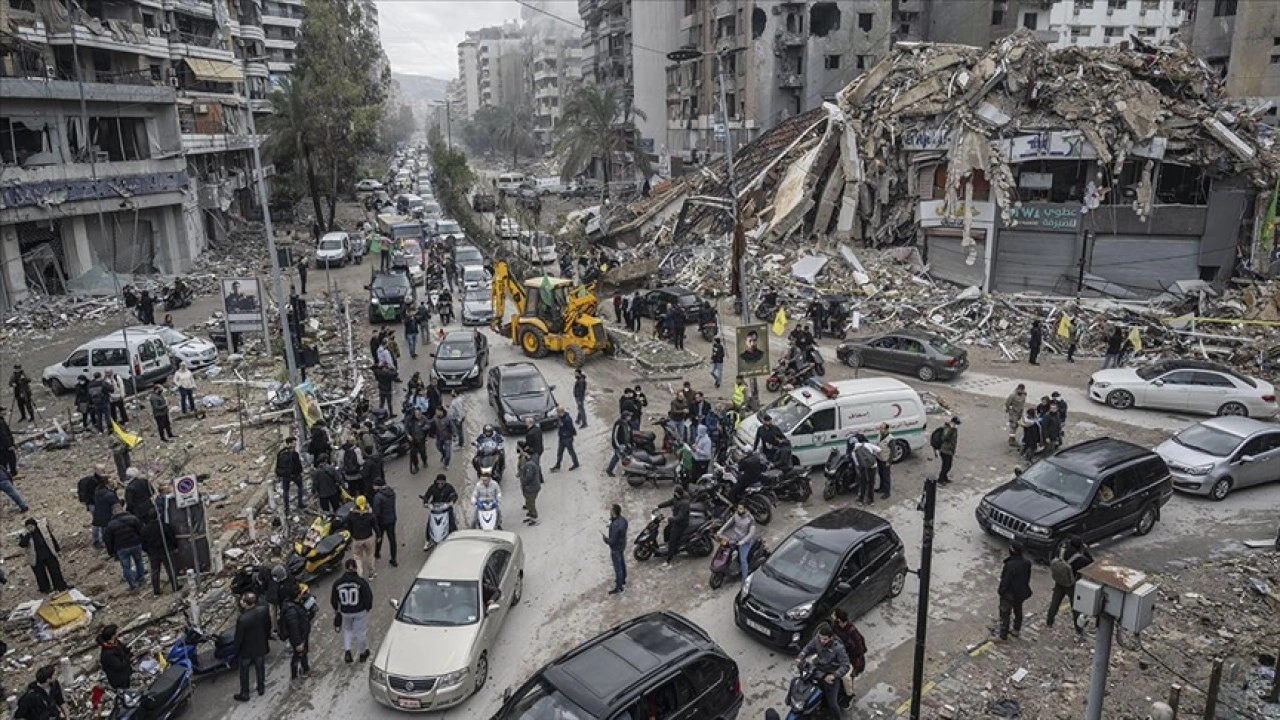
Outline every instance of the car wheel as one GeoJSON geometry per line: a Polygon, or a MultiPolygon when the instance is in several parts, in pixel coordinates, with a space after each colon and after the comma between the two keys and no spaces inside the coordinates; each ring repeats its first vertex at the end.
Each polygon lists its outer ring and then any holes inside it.
{"type": "Polygon", "coordinates": [[[1248,417],[1248,408],[1241,403],[1233,401],[1223,404],[1217,411],[1218,416],[1233,416],[1248,417]]]}
{"type": "Polygon", "coordinates": [[[890,464],[898,463],[905,459],[911,452],[910,446],[907,441],[900,439],[896,439],[890,442],[890,464]]]}
{"type": "Polygon", "coordinates": [[[487,652],[482,654],[477,661],[474,673],[475,675],[475,682],[474,691],[479,692],[487,682],[489,670],[487,656],[487,652]]]}
{"type": "Polygon", "coordinates": [[[1226,498],[1232,489],[1233,485],[1233,481],[1229,477],[1224,477],[1216,481],[1210,490],[1209,497],[1215,501],[1220,501],[1226,498]]]}
{"type": "Polygon", "coordinates": [[[523,585],[523,571],[519,571],[515,587],[512,594],[511,606],[517,605],[520,601],[522,597],[523,585]]]}
{"type": "Polygon", "coordinates": [[[927,365],[923,365],[918,368],[916,373],[918,378],[923,381],[930,382],[934,381],[937,376],[936,370],[931,366],[927,365]]]}
{"type": "Polygon", "coordinates": [[[535,358],[544,358],[548,353],[543,334],[539,329],[530,327],[521,331],[520,336],[521,347],[527,356],[535,358]]]}
{"type": "Polygon", "coordinates": [[[1147,506],[1143,511],[1135,525],[1134,534],[1140,536],[1148,534],[1154,527],[1156,520],[1156,512],[1153,507],[1147,506]]]}
{"type": "Polygon", "coordinates": [[[56,395],[60,395],[66,392],[66,388],[62,382],[57,378],[51,378],[48,385],[51,392],[56,395]]]}
{"type": "Polygon", "coordinates": [[[851,368],[858,368],[862,366],[862,358],[860,353],[855,351],[851,351],[842,358],[845,365],[851,368]]]}
{"type": "Polygon", "coordinates": [[[1125,390],[1114,390],[1106,396],[1106,404],[1113,408],[1123,410],[1132,408],[1134,405],[1134,396],[1129,392],[1125,390]]]}
{"type": "Polygon", "coordinates": [[[903,591],[905,584],[906,571],[900,569],[894,575],[891,582],[887,597],[892,598],[898,597],[903,591]]]}

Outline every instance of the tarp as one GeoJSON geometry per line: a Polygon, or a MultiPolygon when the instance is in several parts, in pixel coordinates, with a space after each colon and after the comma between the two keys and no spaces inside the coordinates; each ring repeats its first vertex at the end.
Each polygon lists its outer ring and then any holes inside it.
{"type": "Polygon", "coordinates": [[[188,57],[183,60],[197,79],[202,81],[226,83],[231,82],[240,82],[243,78],[243,74],[237,65],[230,62],[188,57]]]}

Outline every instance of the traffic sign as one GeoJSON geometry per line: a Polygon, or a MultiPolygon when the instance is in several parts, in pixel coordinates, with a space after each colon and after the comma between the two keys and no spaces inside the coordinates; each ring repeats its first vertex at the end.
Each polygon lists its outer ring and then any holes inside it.
{"type": "Polygon", "coordinates": [[[197,478],[193,475],[185,475],[180,477],[174,482],[175,498],[177,508],[185,508],[198,505],[200,501],[197,478]]]}

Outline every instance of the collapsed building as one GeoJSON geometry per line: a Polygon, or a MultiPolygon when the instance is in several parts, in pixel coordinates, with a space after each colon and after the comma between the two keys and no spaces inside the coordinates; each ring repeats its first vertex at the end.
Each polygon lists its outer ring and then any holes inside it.
{"type": "MultiPolygon", "coordinates": [[[[1268,108],[1250,108],[1224,100],[1218,75],[1181,47],[1151,46],[1136,38],[1120,47],[1048,49],[1029,33],[1019,33],[985,48],[900,42],[884,59],[819,109],[789,118],[738,152],[734,165],[741,218],[758,272],[777,247],[798,247],[833,255],[841,242],[868,247],[913,245],[929,277],[991,292],[1143,299],[1193,285],[1222,287],[1241,267],[1264,268],[1272,261],[1275,237],[1259,237],[1280,161],[1270,133],[1255,118],[1268,108]]],[[[653,190],[650,198],[612,212],[607,235],[620,246],[686,272],[724,262],[732,220],[727,211],[729,180],[724,159],[653,190]]],[[[848,293],[867,281],[864,271],[821,278],[817,285],[848,293]]],[[[727,273],[704,273],[690,282],[704,291],[729,293],[727,273]]]]}

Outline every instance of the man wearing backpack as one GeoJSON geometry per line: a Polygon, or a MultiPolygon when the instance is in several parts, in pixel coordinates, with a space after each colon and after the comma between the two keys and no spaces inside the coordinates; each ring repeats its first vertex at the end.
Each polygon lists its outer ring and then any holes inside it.
{"type": "MultiPolygon", "coordinates": [[[[1072,535],[1061,545],[1050,563],[1050,569],[1054,584],[1045,625],[1052,628],[1063,598],[1071,598],[1074,586],[1081,570],[1093,563],[1093,558],[1080,536],[1072,535]]],[[[1083,629],[1078,622],[1080,614],[1072,607],[1073,625],[1078,637],[1083,635],[1083,629]]]]}
{"type": "Polygon", "coordinates": [[[957,445],[958,437],[958,431],[961,421],[959,417],[952,417],[949,422],[934,430],[930,437],[930,445],[936,455],[941,456],[941,466],[937,480],[937,485],[946,485],[951,482],[949,475],[957,445]]]}
{"type": "Polygon", "coordinates": [[[849,439],[847,452],[856,469],[857,475],[856,483],[857,501],[862,504],[869,505],[874,503],[874,481],[877,466],[876,457],[880,450],[878,446],[869,443],[864,435],[858,433],[849,439]]]}
{"type": "Polygon", "coordinates": [[[852,702],[854,695],[854,678],[865,670],[866,643],[864,638],[843,609],[838,608],[833,611],[831,622],[831,627],[838,639],[843,643],[851,665],[850,671],[843,677],[844,692],[852,702]]]}

